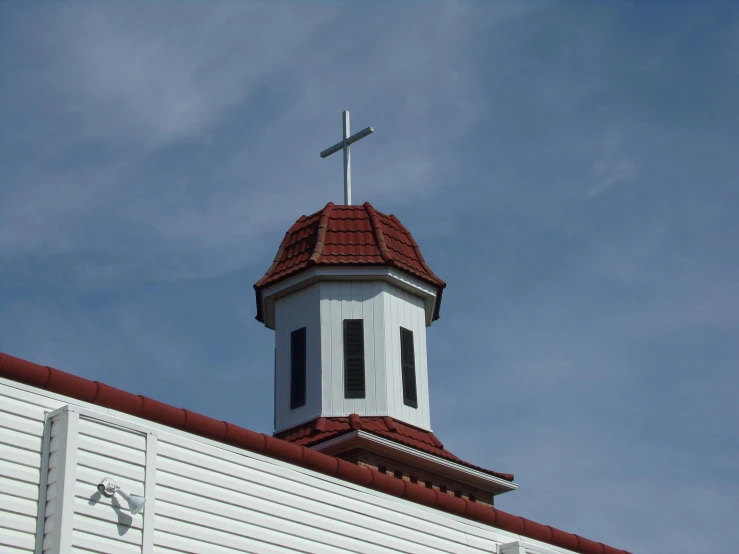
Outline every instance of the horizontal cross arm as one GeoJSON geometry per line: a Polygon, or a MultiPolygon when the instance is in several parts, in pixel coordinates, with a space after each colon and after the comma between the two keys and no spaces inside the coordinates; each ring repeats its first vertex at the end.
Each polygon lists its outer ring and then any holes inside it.
{"type": "Polygon", "coordinates": [[[325,158],[330,155],[338,151],[342,150],[344,145],[344,141],[342,141],[325,150],[320,153],[320,158],[325,158]]]}
{"type": "Polygon", "coordinates": [[[361,139],[373,133],[374,129],[370,126],[358,132],[344,140],[340,142],[321,152],[320,155],[321,158],[325,158],[338,151],[343,149],[345,144],[348,146],[361,139]]]}
{"type": "Polygon", "coordinates": [[[350,145],[359,140],[373,133],[374,129],[370,126],[356,133],[350,137],[346,139],[347,145],[350,145]]]}

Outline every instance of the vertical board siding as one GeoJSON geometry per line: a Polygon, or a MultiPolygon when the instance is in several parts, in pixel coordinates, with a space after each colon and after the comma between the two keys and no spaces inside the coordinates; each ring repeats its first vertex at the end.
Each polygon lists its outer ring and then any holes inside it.
{"type": "Polygon", "coordinates": [[[324,413],[330,415],[343,415],[344,405],[343,350],[343,327],[336,321],[342,321],[342,291],[345,287],[345,283],[337,282],[320,283],[321,289],[321,318],[327,320],[330,327],[330,365],[321,369],[331,374],[331,403],[323,407],[324,413]]]}
{"type": "Polygon", "coordinates": [[[375,413],[378,415],[386,414],[388,408],[387,391],[385,386],[387,373],[384,353],[385,347],[385,319],[383,297],[383,283],[379,281],[373,281],[370,296],[373,314],[373,343],[374,351],[373,355],[375,372],[375,413]]]}
{"type": "Polygon", "coordinates": [[[389,347],[385,350],[387,373],[387,391],[388,401],[387,414],[422,428],[430,429],[430,421],[427,379],[426,332],[424,302],[420,297],[390,284],[384,284],[385,310],[388,315],[385,330],[385,339],[389,347]],[[418,407],[414,408],[405,405],[403,401],[401,351],[400,346],[400,330],[401,326],[413,332],[416,363],[416,374],[418,407]]]}
{"type": "Polygon", "coordinates": [[[372,282],[365,281],[361,281],[356,283],[358,287],[359,301],[362,307],[362,315],[364,330],[365,385],[364,413],[368,415],[375,415],[377,412],[376,389],[376,375],[375,352],[374,329],[374,310],[372,282]],[[371,371],[366,370],[371,367],[371,371]]]}
{"type": "Polygon", "coordinates": [[[323,381],[326,385],[320,414],[338,416],[353,413],[370,415],[385,414],[387,407],[385,380],[386,376],[384,348],[384,311],[382,301],[383,282],[378,281],[331,281],[320,283],[321,358],[323,381]],[[343,322],[347,319],[362,319],[364,328],[365,380],[365,397],[360,399],[349,399],[344,397],[343,336],[343,322]]]}
{"type": "Polygon", "coordinates": [[[37,525],[42,444],[45,415],[62,405],[60,402],[5,387],[0,387],[0,552],[34,553],[37,525]]]}
{"type": "Polygon", "coordinates": [[[321,325],[319,314],[319,293],[317,285],[313,285],[277,300],[275,306],[276,329],[275,334],[276,353],[275,370],[275,430],[286,429],[319,415],[321,410],[323,385],[321,370],[321,349],[320,345],[321,325]],[[306,401],[304,405],[294,409],[290,409],[290,393],[291,359],[290,336],[292,332],[303,327],[306,329],[306,401]]]}
{"type": "Polygon", "coordinates": [[[430,394],[428,382],[428,357],[426,336],[425,309],[423,300],[419,298],[417,303],[419,322],[418,332],[414,332],[417,348],[417,367],[416,371],[418,392],[418,407],[420,415],[426,427],[431,429],[430,398],[430,394]]]}
{"type": "Polygon", "coordinates": [[[378,281],[332,281],[319,283],[320,299],[320,359],[321,381],[324,387],[321,399],[321,415],[340,416],[355,413],[362,415],[390,415],[424,428],[430,428],[425,341],[426,332],[424,303],[422,298],[385,282],[378,281]],[[362,319],[364,323],[365,353],[365,379],[366,393],[364,399],[344,399],[343,334],[343,322],[347,319],[362,319]],[[400,326],[413,331],[416,368],[418,408],[404,406],[402,391],[402,368],[400,360],[400,326]]]}

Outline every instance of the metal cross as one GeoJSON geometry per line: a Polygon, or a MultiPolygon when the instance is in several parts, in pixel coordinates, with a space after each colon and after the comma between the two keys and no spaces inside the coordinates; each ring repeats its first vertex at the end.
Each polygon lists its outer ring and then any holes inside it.
{"type": "Polygon", "coordinates": [[[338,151],[343,149],[344,159],[344,199],[345,205],[351,205],[351,170],[350,145],[367,136],[373,133],[373,127],[368,127],[350,137],[350,119],[349,112],[345,110],[343,113],[343,131],[344,137],[342,141],[325,150],[320,153],[321,158],[325,158],[338,151]]]}

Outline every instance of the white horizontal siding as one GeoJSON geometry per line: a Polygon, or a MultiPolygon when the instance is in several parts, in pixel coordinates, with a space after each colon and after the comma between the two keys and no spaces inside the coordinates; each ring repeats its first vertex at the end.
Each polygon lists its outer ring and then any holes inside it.
{"type": "Polygon", "coordinates": [[[460,553],[481,551],[469,547],[464,533],[444,528],[445,541],[439,541],[439,528],[412,516],[368,504],[366,499],[350,498],[342,488],[330,492],[315,488],[315,479],[306,481],[301,474],[290,475],[271,464],[189,442],[184,443],[160,435],[158,444],[157,477],[157,511],[155,529],[155,545],[165,552],[168,545],[179,548],[169,540],[171,536],[188,537],[197,543],[189,543],[188,552],[208,552],[210,545],[261,552],[291,550],[314,552],[451,552],[460,553]]]}
{"type": "Polygon", "coordinates": [[[37,523],[42,442],[45,414],[61,406],[62,402],[21,391],[0,386],[0,552],[34,553],[37,523]]]}
{"type": "Polygon", "coordinates": [[[146,435],[123,427],[111,425],[85,417],[79,417],[76,462],[76,478],[74,486],[74,514],[73,518],[72,549],[79,548],[88,551],[105,553],[120,552],[141,552],[142,542],[142,515],[132,516],[126,501],[119,495],[109,498],[98,492],[96,487],[103,477],[109,477],[131,494],[144,495],[146,452],[146,435]]]}
{"type": "MultiPolygon", "coordinates": [[[[47,535],[65,529],[71,546],[65,552],[143,553],[310,552],[427,552],[466,553],[495,552],[498,544],[521,539],[517,536],[286,463],[121,414],[85,404],[78,421],[72,428],[77,438],[73,454],[61,459],[65,436],[52,426],[48,476],[47,535]],[[96,496],[95,485],[106,474],[137,495],[147,491],[145,514],[131,518],[126,506],[116,508],[114,500],[96,496]],[[156,433],[156,457],[142,458],[148,431],[156,433]],[[62,514],[72,513],[68,526],[54,529],[63,498],[62,514]],[[145,489],[141,473],[147,466],[153,478],[145,489]],[[64,460],[74,461],[74,472],[64,468],[64,460]],[[141,548],[147,534],[151,534],[150,547],[141,548]],[[120,421],[119,428],[110,428],[110,421],[120,421]],[[109,422],[89,421],[93,415],[109,422]],[[71,489],[64,484],[71,473],[71,489]]],[[[15,470],[13,479],[0,474],[0,506],[12,507],[10,518],[0,517],[0,552],[34,552],[33,503],[39,498],[26,487],[34,469],[29,472],[15,470]]],[[[0,384],[0,394],[16,395],[24,402],[41,396],[0,384]]],[[[13,453],[13,460],[24,460],[24,453],[13,453]]],[[[549,546],[548,551],[562,553],[567,551],[549,546]]],[[[3,459],[7,464],[19,462],[3,459]]]]}

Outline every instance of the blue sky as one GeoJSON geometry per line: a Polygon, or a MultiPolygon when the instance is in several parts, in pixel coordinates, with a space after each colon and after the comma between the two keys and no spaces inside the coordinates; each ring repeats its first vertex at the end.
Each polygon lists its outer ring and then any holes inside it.
{"type": "Polygon", "coordinates": [[[521,489],[498,498],[499,508],[631,551],[672,554],[726,550],[739,543],[739,374],[738,175],[739,167],[739,10],[730,4],[694,2],[467,2],[326,3],[76,3],[2,2],[0,13],[0,350],[267,433],[272,431],[272,332],[256,323],[252,284],[268,269],[284,232],[298,217],[343,199],[341,156],[321,160],[318,153],[341,138],[341,109],[351,109],[354,131],[373,124],[376,133],[353,148],[354,200],[397,215],[414,234],[433,270],[447,282],[441,317],[428,332],[432,425],[447,448],[472,463],[515,474],[521,489]]]}

